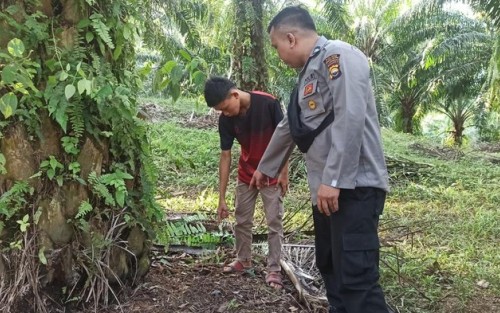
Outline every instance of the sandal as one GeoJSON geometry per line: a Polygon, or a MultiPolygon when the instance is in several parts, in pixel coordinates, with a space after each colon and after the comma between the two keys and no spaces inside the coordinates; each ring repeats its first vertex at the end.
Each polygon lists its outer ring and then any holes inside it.
{"type": "Polygon", "coordinates": [[[252,266],[246,267],[245,267],[241,261],[237,260],[235,260],[223,268],[223,273],[239,273],[246,272],[252,269],[252,266]]]}
{"type": "Polygon", "coordinates": [[[275,288],[275,289],[279,289],[283,288],[282,277],[280,273],[278,272],[273,272],[275,271],[267,273],[265,281],[268,285],[275,288]]]}

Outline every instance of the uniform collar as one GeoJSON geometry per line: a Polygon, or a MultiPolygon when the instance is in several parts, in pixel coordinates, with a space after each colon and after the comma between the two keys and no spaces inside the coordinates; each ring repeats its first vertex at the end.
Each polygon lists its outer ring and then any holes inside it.
{"type": "Polygon", "coordinates": [[[316,42],[316,43],[313,49],[312,49],[308,59],[306,63],[300,72],[299,77],[302,76],[303,72],[306,70],[309,63],[309,62],[319,54],[323,48],[328,42],[328,41],[324,36],[320,36],[316,42]]]}
{"type": "Polygon", "coordinates": [[[312,50],[310,54],[309,59],[310,59],[318,55],[318,54],[328,41],[324,36],[320,36],[316,42],[315,46],[312,50]]]}

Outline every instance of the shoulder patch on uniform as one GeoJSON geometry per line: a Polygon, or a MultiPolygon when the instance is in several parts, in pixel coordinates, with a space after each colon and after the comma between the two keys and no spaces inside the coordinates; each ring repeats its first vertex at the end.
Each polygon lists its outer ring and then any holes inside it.
{"type": "Polygon", "coordinates": [[[341,76],[342,74],[341,70],[340,69],[340,54],[332,54],[324,59],[324,61],[323,61],[328,68],[329,74],[330,79],[332,80],[337,78],[341,76]]]}

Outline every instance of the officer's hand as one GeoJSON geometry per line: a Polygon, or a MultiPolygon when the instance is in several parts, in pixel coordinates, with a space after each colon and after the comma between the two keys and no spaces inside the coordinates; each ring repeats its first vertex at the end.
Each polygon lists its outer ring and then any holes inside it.
{"type": "Polygon", "coordinates": [[[278,186],[282,187],[281,188],[281,196],[284,196],[288,190],[289,186],[289,179],[287,174],[280,174],[278,178],[278,186]]]}
{"type": "Polygon", "coordinates": [[[257,169],[254,173],[250,182],[250,188],[255,187],[260,190],[262,187],[266,187],[268,184],[268,177],[262,173],[258,170],[257,169]]]}
{"type": "Polygon", "coordinates": [[[328,216],[332,213],[334,213],[339,210],[338,203],[338,198],[340,193],[340,189],[325,185],[321,184],[318,190],[317,199],[317,206],[319,211],[324,214],[328,216]]]}
{"type": "Polygon", "coordinates": [[[229,211],[227,207],[226,203],[220,203],[217,210],[218,222],[219,223],[224,219],[228,217],[229,215],[229,211]]]}

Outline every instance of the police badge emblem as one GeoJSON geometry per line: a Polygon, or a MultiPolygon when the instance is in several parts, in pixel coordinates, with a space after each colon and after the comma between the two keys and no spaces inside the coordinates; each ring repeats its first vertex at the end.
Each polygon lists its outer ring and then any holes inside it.
{"type": "Polygon", "coordinates": [[[329,78],[332,80],[336,79],[342,75],[342,73],[340,69],[340,65],[339,61],[340,57],[340,54],[333,54],[324,59],[324,61],[323,61],[328,68],[329,74],[329,78]]]}
{"type": "Polygon", "coordinates": [[[316,104],[314,100],[310,100],[308,103],[309,108],[312,110],[314,110],[316,108],[316,104]]]}
{"type": "Polygon", "coordinates": [[[307,84],[304,88],[303,98],[304,97],[305,97],[312,94],[314,90],[313,89],[314,84],[312,83],[307,84]]]}

